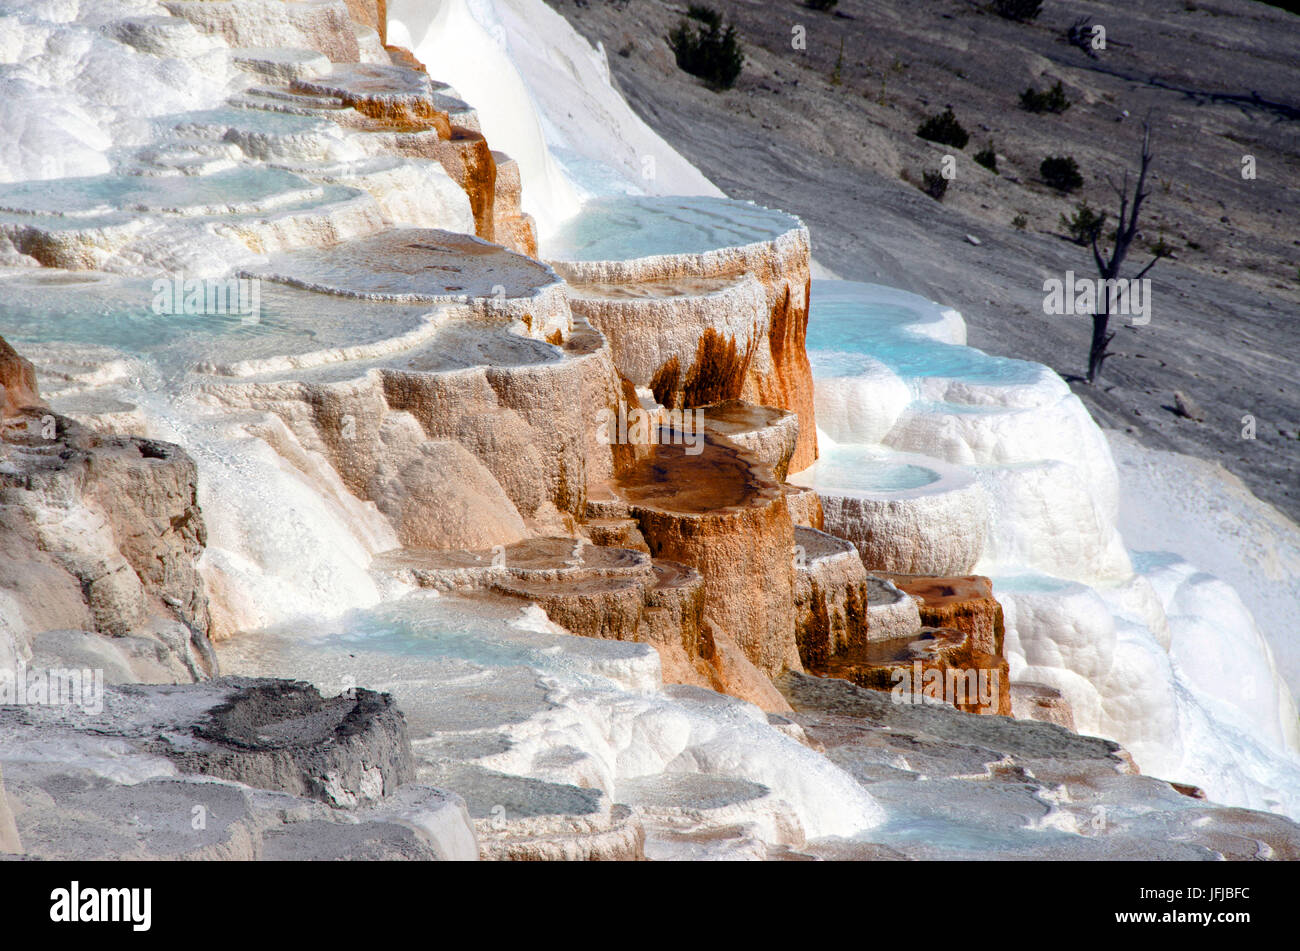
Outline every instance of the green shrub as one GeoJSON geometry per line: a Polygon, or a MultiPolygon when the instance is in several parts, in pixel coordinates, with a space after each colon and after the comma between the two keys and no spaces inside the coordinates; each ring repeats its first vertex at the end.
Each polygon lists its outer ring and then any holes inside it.
{"type": "Polygon", "coordinates": [[[820,11],[825,12],[829,11],[838,4],[838,0],[807,0],[806,4],[809,8],[820,11]]]}
{"type": "Polygon", "coordinates": [[[991,141],[988,146],[981,150],[975,153],[974,158],[975,162],[996,174],[997,168],[996,152],[991,141]]]}
{"type": "Polygon", "coordinates": [[[969,139],[969,135],[956,119],[951,107],[947,107],[944,112],[927,119],[920,124],[916,133],[921,138],[960,149],[964,148],[969,139]]]}
{"type": "Polygon", "coordinates": [[[939,172],[928,171],[923,174],[921,190],[934,199],[941,202],[945,196],[949,181],[939,172]]]}
{"type": "Polygon", "coordinates": [[[1070,107],[1071,102],[1066,96],[1061,81],[1058,80],[1047,92],[1040,92],[1031,87],[1024,90],[1020,96],[1021,107],[1027,111],[1034,113],[1050,112],[1056,114],[1061,114],[1070,107]]]}
{"type": "Polygon", "coordinates": [[[994,13],[1006,19],[1021,22],[1027,22],[1036,18],[1041,11],[1042,0],[992,0],[990,6],[994,13]]]}
{"type": "Polygon", "coordinates": [[[1014,228],[1022,231],[1026,229],[1028,222],[1027,216],[1023,213],[1019,213],[1014,216],[1011,223],[1014,228]]]}
{"type": "Polygon", "coordinates": [[[743,67],[744,57],[743,49],[736,38],[734,25],[722,26],[722,15],[709,7],[692,4],[688,10],[688,16],[700,24],[694,27],[684,18],[665,38],[673,50],[678,68],[703,79],[716,89],[725,89],[733,86],[743,67]]]}
{"type": "Polygon", "coordinates": [[[1081,201],[1076,204],[1074,213],[1068,219],[1064,214],[1060,214],[1061,225],[1066,229],[1074,243],[1085,246],[1089,245],[1100,236],[1107,218],[1106,212],[1098,213],[1091,208],[1086,201],[1081,201]]]}
{"type": "Polygon", "coordinates": [[[1040,165],[1040,174],[1044,182],[1050,187],[1064,193],[1068,193],[1082,186],[1083,182],[1076,161],[1071,157],[1058,156],[1045,158],[1040,165]]]}

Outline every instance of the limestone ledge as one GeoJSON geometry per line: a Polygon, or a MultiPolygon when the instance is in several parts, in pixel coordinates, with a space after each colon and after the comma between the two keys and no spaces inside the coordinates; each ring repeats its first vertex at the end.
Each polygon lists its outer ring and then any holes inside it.
{"type": "Polygon", "coordinates": [[[633,550],[587,544],[581,537],[532,538],[494,549],[437,551],[404,549],[377,556],[374,567],[410,584],[441,591],[477,595],[483,599],[510,599],[539,606],[550,620],[574,635],[651,644],[659,655],[663,682],[708,687],[752,702],[766,710],[786,710],[786,704],[725,630],[712,623],[706,613],[705,583],[698,570],[633,550]]]}
{"type": "Polygon", "coordinates": [[[669,334],[623,336],[621,353],[633,379],[654,365],[651,382],[661,403],[685,408],[731,398],[792,411],[799,417],[799,436],[790,471],[800,471],[816,459],[816,429],[811,371],[805,349],[808,312],[810,249],[808,230],[799,224],[772,239],[697,253],[660,254],[619,261],[551,260],[558,273],[578,288],[575,298],[598,326],[601,320],[628,327],[642,317],[659,324],[669,334]],[[700,325],[703,312],[719,317],[718,303],[726,317],[720,326],[700,325]],[[756,279],[764,294],[760,307],[755,311],[754,289],[747,279],[756,279]]]}
{"type": "Polygon", "coordinates": [[[63,415],[38,410],[5,420],[0,429],[0,669],[15,670],[23,665],[60,666],[59,660],[105,669],[109,680],[198,680],[216,673],[208,638],[210,607],[196,564],[206,542],[206,530],[197,505],[195,464],[177,445],[134,437],[96,434],[63,415]]]}

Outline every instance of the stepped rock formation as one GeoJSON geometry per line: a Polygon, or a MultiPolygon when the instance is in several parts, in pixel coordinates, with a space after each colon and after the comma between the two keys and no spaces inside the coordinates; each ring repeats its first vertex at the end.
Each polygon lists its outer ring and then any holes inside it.
{"type": "MultiPolygon", "coordinates": [[[[179,123],[177,146],[150,150],[142,160],[162,168],[186,167],[208,190],[239,186],[229,204],[167,176],[112,180],[122,209],[52,228],[44,214],[60,196],[18,190],[9,235],[17,250],[47,265],[140,271],[211,253],[195,227],[234,211],[240,221],[220,234],[247,247],[231,256],[240,278],[259,280],[274,325],[324,307],[340,314],[339,344],[304,324],[314,349],[249,348],[236,337],[216,338],[187,370],[203,403],[231,415],[301,469],[306,460],[323,459],[353,496],[383,516],[401,545],[414,549],[472,550],[558,534],[635,547],[699,571],[703,615],[687,610],[673,633],[646,633],[635,617],[616,622],[618,598],[611,593],[595,604],[517,587],[578,632],[656,641],[664,648],[669,679],[734,690],[779,710],[784,704],[763,678],[800,665],[792,625],[792,521],[780,480],[815,456],[810,380],[803,344],[807,315],[808,235],[795,219],[753,209],[752,240],[727,250],[662,255],[648,266],[605,262],[622,291],[603,291],[590,279],[575,289],[542,263],[483,239],[497,237],[534,252],[516,165],[486,144],[472,109],[404,52],[377,52],[364,27],[345,29],[341,2],[292,11],[234,0],[223,4],[178,3],[169,9],[202,32],[232,45],[234,62],[252,77],[224,109],[179,123]],[[667,483],[653,475],[662,462],[601,439],[594,421],[600,411],[627,411],[636,385],[656,394],[662,410],[702,409],[708,432],[703,456],[678,454],[667,483]],[[182,236],[179,242],[141,241],[141,211],[182,236]],[[624,510],[592,518],[587,499],[613,491],[624,510]],[[343,343],[358,317],[369,325],[364,343],[343,343]],[[660,323],[649,341],[639,329],[650,312],[660,323]],[[669,341],[648,357],[640,351],[652,342],[669,341]],[[459,185],[467,208],[442,183],[459,185]]],[[[231,582],[221,578],[212,633],[222,639],[240,629],[231,582]]],[[[663,619],[683,612],[661,587],[655,604],[629,593],[628,607],[663,619]]],[[[155,46],[168,53],[182,47],[180,28],[156,30],[155,46]]],[[[812,496],[796,491],[802,519],[817,519],[812,496]]],[[[669,459],[674,450],[653,446],[651,455],[669,459]]]]}
{"type": "Polygon", "coordinates": [[[804,346],[808,315],[810,249],[808,231],[791,218],[791,225],[768,238],[739,246],[701,252],[662,253],[629,260],[553,259],[557,272],[576,287],[574,310],[621,341],[614,359],[621,375],[639,386],[650,386],[659,402],[671,408],[692,408],[731,399],[793,411],[799,419],[798,441],[790,464],[791,472],[807,468],[817,457],[811,370],[804,346]]]}
{"type": "Polygon", "coordinates": [[[616,478],[613,489],[624,500],[654,556],[691,565],[704,577],[705,616],[740,645],[751,662],[770,677],[786,669],[801,669],[793,632],[793,528],[783,493],[766,466],[725,438],[705,433],[701,453],[690,456],[685,447],[663,440],[626,467],[616,478]]]}
{"type": "MultiPolygon", "coordinates": [[[[630,196],[593,200],[542,245],[523,206],[524,169],[483,134],[492,125],[409,51],[388,44],[383,0],[167,0],[172,17],[114,19],[101,36],[172,65],[197,57],[229,81],[216,93],[151,121],[148,141],[119,145],[106,172],[0,186],[0,319],[40,368],[52,410],[12,416],[37,398],[31,369],[0,344],[6,402],[0,499],[0,608],[0,667],[92,666],[113,682],[210,680],[221,666],[250,677],[163,688],[109,686],[101,720],[71,709],[0,707],[0,760],[15,818],[0,840],[38,857],[623,859],[701,857],[925,856],[989,841],[993,854],[1018,856],[1042,847],[1077,856],[1092,846],[1061,842],[1050,782],[1124,806],[1157,800],[1189,836],[1168,851],[1181,858],[1245,853],[1233,821],[1281,854],[1294,852],[1294,827],[1265,817],[1194,811],[1164,784],[1125,775],[1116,745],[1006,716],[1074,723],[1059,690],[1011,691],[1000,606],[974,564],[1007,540],[990,520],[991,495],[1020,492],[931,458],[898,456],[868,491],[831,443],[820,462],[809,357],[809,233],[795,217],[738,201],[630,196]],[[159,274],[257,288],[251,310],[149,308],[159,274]],[[944,847],[906,839],[876,803],[873,785],[900,815],[942,814],[950,795],[981,803],[944,847]],[[191,836],[187,799],[221,819],[191,836]],[[925,693],[927,674],[975,691],[925,693]],[[93,762],[115,750],[122,773],[104,778],[93,762]],[[908,700],[890,696],[900,674],[917,680],[908,700]],[[77,785],[78,794],[51,802],[47,784],[77,785]],[[118,829],[134,809],[144,820],[138,833],[118,829]],[[1026,814],[1043,834],[1026,845],[1026,814]]],[[[883,401],[877,414],[923,451],[948,422],[883,401]]],[[[1131,853],[1158,833],[1140,816],[1098,849],[1131,853]]],[[[1076,496],[1060,518],[1089,514],[1076,496]]]]}
{"type": "Polygon", "coordinates": [[[1005,635],[1002,608],[993,596],[992,584],[988,578],[977,576],[946,578],[893,574],[888,576],[900,590],[917,600],[921,622],[926,626],[958,630],[968,635],[974,647],[989,654],[1002,654],[1005,635]]]}
{"type": "MultiPolygon", "coordinates": [[[[139,269],[207,251],[189,235],[177,247],[141,237],[133,223],[142,210],[184,236],[211,215],[234,212],[241,218],[228,234],[257,255],[232,257],[241,278],[259,280],[276,324],[323,307],[370,326],[361,344],[310,330],[313,349],[250,348],[236,338],[216,338],[188,369],[203,402],[235,417],[299,469],[323,459],[349,493],[382,516],[408,554],[385,555],[384,563],[428,580],[449,565],[502,545],[510,568],[478,578],[482,592],[539,604],[553,621],[578,634],[655,644],[666,680],[728,691],[774,711],[787,708],[767,678],[803,667],[799,646],[816,658],[866,642],[869,613],[883,630],[911,624],[891,596],[871,600],[868,577],[820,529],[828,495],[782,481],[817,457],[810,370],[804,346],[808,309],[809,237],[797,219],[753,206],[718,202],[685,212],[712,243],[710,214],[721,215],[731,246],[602,259],[591,246],[540,264],[532,224],[522,212],[519,166],[484,140],[475,111],[406,51],[384,46],[379,7],[335,0],[300,9],[233,0],[220,3],[175,3],[176,28],[150,27],[151,46],[166,54],[185,47],[181,20],[231,46],[233,64],[250,76],[224,110],[189,117],[177,126],[178,145],[145,153],[149,165],[197,172],[200,183],[249,175],[228,207],[163,179],[122,180],[120,199],[134,211],[53,228],[43,216],[53,198],[22,191],[8,235],[19,251],[51,266],[139,269]],[[625,578],[590,572],[543,578],[511,574],[526,547],[560,535],[559,548],[587,540],[649,555],[625,578]],[[612,439],[594,423],[602,412],[625,418],[631,411],[651,414],[650,441],[612,439]],[[816,549],[812,571],[799,566],[794,530],[806,524],[816,549]]],[[[231,583],[222,578],[214,620],[199,625],[221,639],[239,631],[231,583]]],[[[646,199],[633,204],[650,239],[662,218],[681,214],[674,203],[646,199]]],[[[935,559],[885,559],[890,568],[935,569],[935,559]]]]}

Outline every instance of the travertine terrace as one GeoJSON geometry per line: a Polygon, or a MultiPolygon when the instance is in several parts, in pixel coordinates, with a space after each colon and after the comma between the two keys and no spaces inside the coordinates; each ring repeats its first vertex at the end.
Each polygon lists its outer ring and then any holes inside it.
{"type": "MultiPolygon", "coordinates": [[[[1013,683],[1007,621],[982,564],[1021,538],[992,519],[992,492],[1038,504],[1026,482],[1064,462],[1017,459],[1002,488],[928,452],[1033,432],[1039,408],[1084,428],[1052,381],[931,381],[925,405],[898,379],[840,386],[871,411],[823,413],[810,359],[811,235],[793,215],[719,197],[600,196],[541,238],[519,162],[495,147],[473,103],[389,34],[383,0],[167,0],[156,17],[104,12],[101,37],[166,64],[199,63],[221,82],[131,131],[106,167],[50,180],[0,181],[0,333],[0,480],[0,668],[104,670],[106,713],[0,710],[0,849],[40,857],[626,859],[930,854],[891,825],[872,788],[898,808],[902,779],[935,778],[957,795],[1062,758],[1061,780],[1122,806],[1158,796],[1187,832],[1174,857],[1243,853],[1227,810],[1193,805],[1162,781],[1135,776],[1117,744],[1070,732],[1102,721],[1102,702],[1072,710],[1069,683],[1013,683]],[[903,671],[993,679],[994,697],[928,695],[923,710],[881,710],[903,671]],[[193,843],[168,825],[167,810],[193,786],[235,818],[193,843]],[[114,837],[95,812],[121,810],[134,783],[152,840],[114,837]],[[854,426],[894,432],[898,451],[883,461],[853,448],[854,426]],[[54,774],[86,782],[84,795],[51,805],[39,791],[54,774]],[[939,405],[941,396],[995,409],[968,421],[939,405]],[[903,731],[933,754],[898,756],[903,731]],[[123,758],[116,774],[96,772],[110,749],[123,758]]],[[[1086,494],[1075,481],[1061,494],[1060,518],[1082,526],[1047,550],[1068,577],[1113,577],[1144,608],[1155,596],[1134,578],[1111,521],[1114,500],[1086,494]]],[[[1026,778],[991,825],[1024,808],[1052,813],[1049,832],[1079,820],[1026,778]]],[[[1243,822],[1274,850],[1294,853],[1300,838],[1285,820],[1249,813],[1243,822]]],[[[1158,831],[1137,809],[1101,850],[1132,851],[1158,831]]],[[[1007,855],[1087,853],[1092,844],[1031,840],[1007,834],[1007,855]]],[[[1014,644],[1033,653],[1032,596],[1024,596],[1014,644]]],[[[956,314],[933,333],[957,333],[956,314]]]]}

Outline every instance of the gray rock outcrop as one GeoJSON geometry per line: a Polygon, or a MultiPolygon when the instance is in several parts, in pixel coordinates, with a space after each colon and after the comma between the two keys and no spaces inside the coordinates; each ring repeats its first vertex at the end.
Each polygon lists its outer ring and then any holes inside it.
{"type": "Polygon", "coordinates": [[[95,433],[65,416],[38,410],[8,420],[0,434],[0,669],[15,670],[19,665],[103,667],[111,681],[193,681],[214,675],[216,662],[208,641],[208,600],[196,566],[207,536],[197,502],[197,472],[193,460],[176,445],[153,440],[95,433]]]}
{"type": "Polygon", "coordinates": [[[309,685],[289,681],[226,678],[201,684],[108,687],[95,715],[75,706],[0,705],[0,766],[14,817],[8,833],[0,811],[0,853],[20,838],[25,856],[47,859],[475,859],[479,852],[472,824],[461,797],[409,782],[415,771],[404,719],[388,695],[361,690],[325,700],[309,685]]]}

